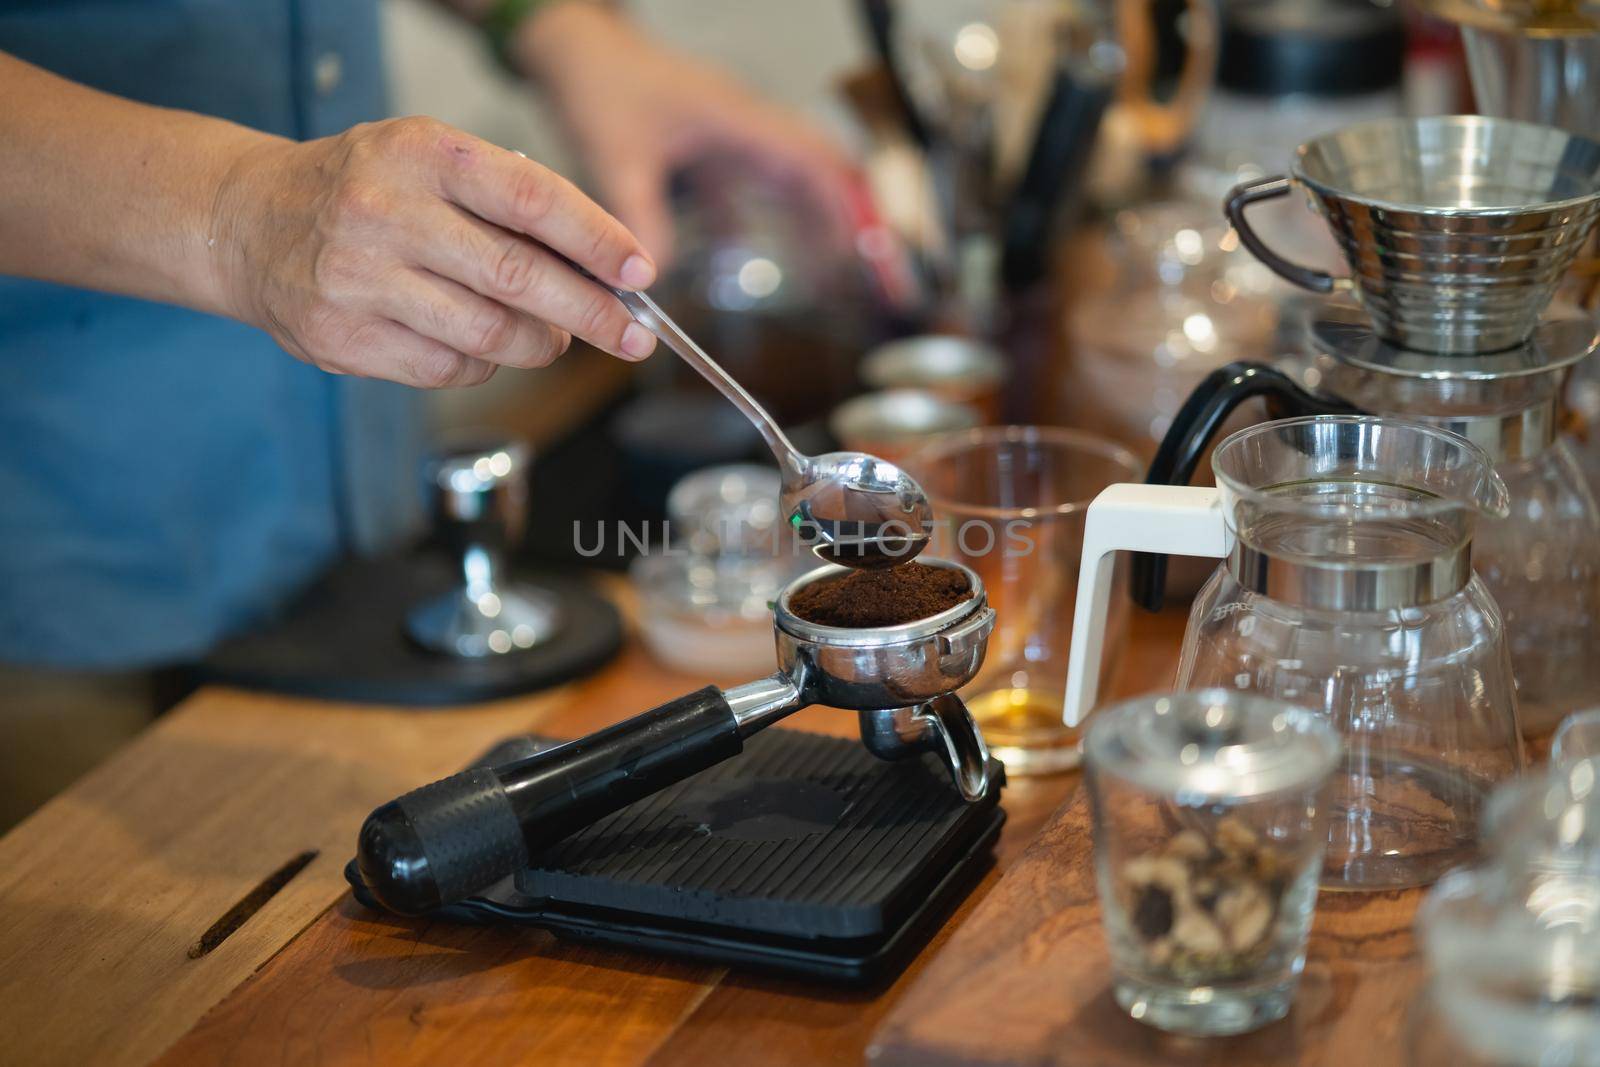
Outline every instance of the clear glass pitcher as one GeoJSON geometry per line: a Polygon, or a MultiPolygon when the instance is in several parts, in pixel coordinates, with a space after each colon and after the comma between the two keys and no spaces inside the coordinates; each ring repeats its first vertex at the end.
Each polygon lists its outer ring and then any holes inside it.
{"type": "Polygon", "coordinates": [[[1517,690],[1521,725],[1528,739],[1547,737],[1572,710],[1600,703],[1600,657],[1592,653],[1600,633],[1600,509],[1567,439],[1558,435],[1558,400],[1567,367],[1530,367],[1528,372],[1471,378],[1471,367],[1506,358],[1457,360],[1454,373],[1407,376],[1335,362],[1325,364],[1324,387],[1366,410],[1388,413],[1445,428],[1475,441],[1491,456],[1508,492],[1509,513],[1480,522],[1474,541],[1474,566],[1504,615],[1517,690]]]}
{"type": "Polygon", "coordinates": [[[1343,888],[1387,888],[1426,884],[1472,854],[1486,792],[1524,765],[1503,617],[1471,566],[1472,535],[1480,516],[1505,516],[1508,492],[1485,453],[1454,433],[1396,419],[1343,415],[1285,419],[1239,431],[1217,447],[1212,460],[1217,486],[1119,485],[1102,492],[1088,512],[1064,717],[1075,725],[1093,705],[1098,686],[1099,640],[1111,589],[1114,555],[1119,550],[1223,558],[1192,607],[1176,680],[1177,690],[1219,686],[1258,693],[1325,714],[1346,741],[1343,762],[1334,773],[1324,886],[1343,888]]]}
{"type": "MultiPolygon", "coordinates": [[[[1301,367],[1239,362],[1217,370],[1199,385],[1176,417],[1146,479],[1153,482],[1188,482],[1205,448],[1237,405],[1264,396],[1270,412],[1302,414],[1371,413],[1430,425],[1467,438],[1488,454],[1509,491],[1507,515],[1486,517],[1475,529],[1473,564],[1504,615],[1518,694],[1520,721],[1528,739],[1547,737],[1566,713],[1600,703],[1600,658],[1589,653],[1600,638],[1600,511],[1568,439],[1559,435],[1559,397],[1569,369],[1596,348],[1596,325],[1591,315],[1564,308],[1548,314],[1527,345],[1485,356],[1449,356],[1412,352],[1381,343],[1355,309],[1326,305],[1315,312],[1308,330],[1318,352],[1301,367]]],[[[1146,556],[1133,570],[1135,598],[1152,610],[1159,607],[1161,563],[1146,556]]]]}

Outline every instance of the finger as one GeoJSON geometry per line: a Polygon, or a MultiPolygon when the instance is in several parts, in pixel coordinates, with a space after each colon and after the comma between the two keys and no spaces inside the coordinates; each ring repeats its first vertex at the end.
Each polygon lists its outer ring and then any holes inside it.
{"type": "Polygon", "coordinates": [[[462,354],[504,366],[530,368],[546,366],[565,350],[571,339],[566,332],[481,295],[460,284],[426,270],[407,270],[384,286],[378,309],[387,317],[462,354]]]}
{"type": "Polygon", "coordinates": [[[611,292],[583,277],[539,245],[449,205],[438,203],[434,208],[422,207],[408,215],[409,248],[418,265],[440,276],[452,279],[486,298],[515,309],[583,339],[606,352],[630,360],[642,360],[654,350],[655,336],[636,323],[611,292]]]}
{"type": "Polygon", "coordinates": [[[673,255],[673,228],[671,212],[666,193],[666,178],[655,168],[625,162],[620,166],[604,168],[602,177],[597,179],[603,201],[638,238],[657,264],[669,265],[673,255]]]}
{"type": "Polygon", "coordinates": [[[646,251],[625,227],[563,177],[525,157],[461,134],[452,134],[441,175],[442,191],[450,200],[490,223],[537,239],[610,284],[629,289],[644,289],[656,279],[656,267],[646,251]]]}
{"type": "Polygon", "coordinates": [[[326,362],[348,373],[384,379],[424,389],[474,386],[488,381],[497,368],[494,363],[469,357],[431,338],[426,337],[401,324],[385,319],[367,319],[350,331],[338,348],[338,352],[326,362]]]}

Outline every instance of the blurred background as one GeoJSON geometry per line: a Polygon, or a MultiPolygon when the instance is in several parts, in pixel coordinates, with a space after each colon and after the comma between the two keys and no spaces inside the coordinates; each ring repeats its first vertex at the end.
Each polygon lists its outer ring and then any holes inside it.
{"type": "MultiPolygon", "coordinates": [[[[1327,383],[1307,323],[1326,301],[1292,285],[1244,246],[1221,207],[1236,184],[1289,173],[1297,145],[1367,120],[1478,112],[1544,122],[1593,136],[1598,41],[1592,4],[1462,0],[632,0],[618,5],[654,40],[726,71],[757,94],[806,117],[837,141],[857,170],[826,204],[736,156],[697,155],[672,176],[673,252],[650,295],[772,414],[803,453],[861,449],[899,464],[929,490],[936,513],[995,528],[1031,524],[1026,559],[934,546],[978,569],[1001,620],[985,669],[968,694],[992,742],[1047,771],[1076,761],[1076,736],[1061,731],[1060,706],[1085,507],[1107,483],[1142,479],[1185,402],[1215,372],[1243,360],[1315,391],[1327,383]]],[[[755,427],[668,350],[637,366],[579,347],[544,370],[500,373],[482,387],[427,393],[429,459],[418,463],[417,487],[430,513],[398,555],[340,560],[258,625],[233,635],[156,703],[164,707],[198,680],[381,703],[463,703],[532,690],[594,671],[637,633],[657,666],[706,678],[743,678],[772,670],[771,600],[809,558],[781,540],[776,468],[755,427]],[[513,628],[476,605],[510,603],[512,573],[528,578],[513,628]]],[[[534,158],[599,193],[542,93],[500,66],[480,29],[428,0],[384,0],[382,30],[393,113],[428,115],[534,158]]],[[[1525,480],[1582,502],[1600,467],[1600,384],[1586,363],[1565,380],[1566,363],[1551,368],[1538,419],[1564,387],[1563,424],[1576,467],[1560,452],[1525,480]]],[[[1332,233],[1302,194],[1255,202],[1248,220],[1267,247],[1302,267],[1349,273],[1332,233]]],[[[1194,594],[1212,565],[1175,561],[1160,588],[1176,599],[1194,594]]],[[[1586,255],[1567,295],[1585,302],[1599,273],[1586,255]]],[[[1600,582],[1575,609],[1584,636],[1600,617],[1600,582]]],[[[1229,414],[1229,428],[1261,420],[1267,407],[1254,396],[1229,414]]],[[[339,83],[338,54],[313,57],[316,79],[339,83]]],[[[1563,620],[1529,609],[1550,627],[1525,627],[1532,648],[1563,620]]],[[[1534,605],[1552,599],[1531,580],[1516,585],[1534,605]]],[[[1502,559],[1531,556],[1521,532],[1502,559]]]]}
{"type": "MultiPolygon", "coordinates": [[[[628,13],[657,39],[715,62],[767,97],[794,106],[842,140],[859,148],[863,138],[848,116],[836,88],[842,73],[866,62],[869,52],[852,0],[816,0],[802,5],[731,0],[645,0],[625,5],[628,13]]],[[[475,27],[428,0],[388,0],[383,9],[392,104],[397,115],[427,114],[502,145],[514,146],[563,174],[581,175],[579,162],[539,94],[495,62],[475,27]]],[[[585,352],[581,367],[561,363],[538,375],[502,375],[481,389],[442,391],[429,397],[436,426],[445,429],[516,418],[510,412],[559,387],[551,378],[601,378],[614,387],[626,377],[623,367],[593,367],[600,357],[585,352]]]]}
{"type": "MultiPolygon", "coordinates": [[[[863,358],[886,339],[929,332],[965,335],[991,347],[1006,383],[978,421],[1073,424],[1109,436],[1147,458],[1185,396],[1207,371],[1235,359],[1277,357],[1293,350],[1298,295],[1237,246],[1218,205],[1234,181],[1286,169],[1296,144],[1362,118],[1466,111],[1473,106],[1458,29],[1413,7],[1360,0],[1124,0],[1114,3],[960,0],[895,5],[828,0],[800,5],[729,0],[637,0],[622,6],[656,38],[727,69],[750,87],[819,123],[863,163],[893,253],[874,260],[814,240],[818,228],[791,194],[715,161],[681,176],[676,200],[681,243],[661,290],[669,310],[807,444],[825,447],[846,423],[859,439],[957,429],[971,422],[970,410],[844,403],[887,387],[927,385],[916,377],[931,356],[912,352],[910,369],[863,378],[863,358]],[[880,13],[915,117],[908,123],[874,46],[873,12],[880,13]]],[[[585,351],[535,374],[501,374],[485,387],[429,396],[435,432],[495,428],[576,463],[536,463],[530,547],[559,555],[573,517],[661,517],[672,478],[713,463],[761,457],[755,437],[667,352],[637,370],[585,351]],[[559,466],[586,475],[555,492],[539,478],[559,466]]],[[[395,113],[432,115],[583,179],[581,166],[537,93],[498,68],[473,28],[424,0],[388,0],[384,16],[395,113]]],[[[1298,197],[1256,209],[1279,249],[1315,266],[1339,263],[1326,231],[1298,197]]]]}

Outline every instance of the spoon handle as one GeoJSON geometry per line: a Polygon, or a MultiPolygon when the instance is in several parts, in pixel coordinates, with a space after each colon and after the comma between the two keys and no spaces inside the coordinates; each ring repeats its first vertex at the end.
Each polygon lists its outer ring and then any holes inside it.
{"type": "Polygon", "coordinates": [[[785,480],[804,473],[808,465],[806,458],[798,452],[768,412],[724,369],[716,362],[665,313],[646,293],[607,287],[624,305],[635,320],[651,332],[715,387],[744,414],[760,433],[785,470],[785,480]]]}

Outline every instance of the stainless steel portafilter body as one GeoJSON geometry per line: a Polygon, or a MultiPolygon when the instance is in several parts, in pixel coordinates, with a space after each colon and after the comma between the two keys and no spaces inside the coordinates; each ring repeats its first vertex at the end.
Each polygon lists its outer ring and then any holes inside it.
{"type": "Polygon", "coordinates": [[[775,607],[775,631],[780,671],[768,680],[785,691],[790,709],[817,704],[859,712],[862,741],[879,757],[894,759],[912,750],[931,749],[941,754],[957,786],[969,800],[982,796],[988,789],[988,752],[981,735],[955,691],[969,682],[980,668],[995,620],[977,573],[958,563],[938,559],[925,561],[926,565],[964,572],[975,594],[971,598],[927,619],[891,627],[847,628],[824,626],[801,619],[789,608],[793,595],[810,583],[847,574],[845,567],[823,566],[788,584],[775,607]]]}
{"type": "Polygon", "coordinates": [[[930,750],[940,755],[962,797],[973,802],[991,790],[989,756],[983,738],[956,691],[978,672],[995,619],[978,574],[956,562],[929,559],[925,564],[965,573],[973,596],[939,614],[907,624],[872,628],[832,628],[802,620],[790,609],[795,593],[809,584],[848,574],[844,566],[826,565],[795,579],[780,593],[774,613],[779,670],[765,678],[725,690],[709,686],[589,736],[503,766],[469,770],[406,794],[374,810],[362,828],[357,854],[363,879],[376,897],[394,911],[416,915],[462,899],[523,868],[536,851],[619,809],[742,751],[744,738],[807,706],[824,705],[857,712],[862,742],[876,755],[889,760],[930,750]]]}

